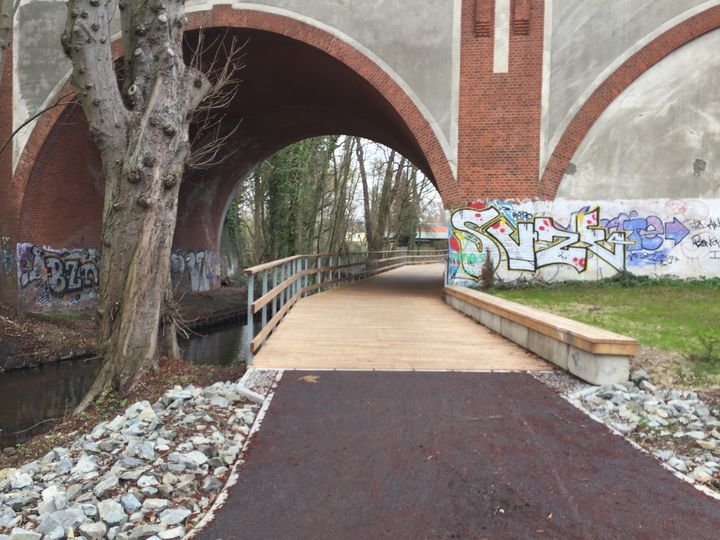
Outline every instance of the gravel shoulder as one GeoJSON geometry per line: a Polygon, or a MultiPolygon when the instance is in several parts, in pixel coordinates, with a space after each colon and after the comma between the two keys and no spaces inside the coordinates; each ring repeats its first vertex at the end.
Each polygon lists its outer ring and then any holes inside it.
{"type": "Polygon", "coordinates": [[[146,400],[135,403],[111,419],[98,423],[67,446],[56,446],[40,458],[20,466],[0,470],[0,539],[49,540],[78,537],[93,539],[125,540],[150,538],[163,540],[181,538],[202,520],[230,476],[231,468],[238,459],[273,378],[246,378],[236,382],[218,382],[206,387],[175,385],[152,404],[146,400]]]}
{"type": "Polygon", "coordinates": [[[559,371],[535,376],[577,407],[651,455],[661,464],[686,481],[720,499],[720,407],[716,391],[701,393],[694,391],[656,386],[644,369],[633,369],[630,382],[601,386],[591,386],[565,372],[559,371]]]}

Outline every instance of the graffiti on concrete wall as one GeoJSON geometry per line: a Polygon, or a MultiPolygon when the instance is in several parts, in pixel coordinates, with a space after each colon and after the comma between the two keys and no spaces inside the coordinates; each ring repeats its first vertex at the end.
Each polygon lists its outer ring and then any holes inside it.
{"type": "Polygon", "coordinates": [[[194,291],[206,291],[220,286],[220,258],[218,254],[207,250],[191,251],[174,250],[171,256],[171,270],[173,282],[176,287],[194,291]]]}
{"type": "Polygon", "coordinates": [[[500,278],[510,282],[519,278],[544,280],[597,279],[609,276],[619,271],[685,277],[720,275],[720,201],[679,201],[675,200],[586,202],[582,201],[557,200],[516,202],[502,201],[479,202],[450,213],[450,256],[447,273],[451,281],[468,284],[478,280],[488,255],[500,278]]]}
{"type": "Polygon", "coordinates": [[[99,289],[99,269],[100,255],[96,249],[78,249],[70,250],[36,246],[28,243],[17,244],[16,256],[19,300],[21,305],[26,306],[45,308],[71,307],[94,300],[97,296],[99,289]]]}

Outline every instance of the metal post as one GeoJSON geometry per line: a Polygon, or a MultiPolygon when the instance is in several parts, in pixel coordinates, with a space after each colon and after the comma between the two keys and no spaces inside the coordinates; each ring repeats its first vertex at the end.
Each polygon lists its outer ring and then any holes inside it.
{"type": "MultiPolygon", "coordinates": [[[[287,281],[290,277],[290,263],[284,263],[283,266],[283,281],[287,281]]],[[[282,305],[285,306],[290,298],[290,287],[285,287],[285,289],[283,292],[283,300],[282,305]]]]}
{"type": "MultiPolygon", "coordinates": [[[[262,295],[263,297],[267,294],[268,290],[268,272],[264,271],[262,274],[262,295]]],[[[264,328],[267,323],[267,304],[265,304],[262,309],[261,321],[261,329],[264,328]]]]}
{"type": "MultiPolygon", "coordinates": [[[[306,273],[305,272],[304,279],[304,288],[306,288],[309,286],[310,280],[309,274],[307,273],[310,269],[310,258],[306,257],[304,260],[304,269],[306,273]]],[[[307,292],[304,294],[307,295],[307,292]]]]}
{"type": "MultiPolygon", "coordinates": [[[[278,284],[278,268],[274,266],[273,271],[273,290],[278,284]]],[[[278,296],[276,295],[273,300],[273,316],[277,313],[278,309],[278,296]]]]}
{"type": "Polygon", "coordinates": [[[296,262],[296,269],[298,277],[296,284],[297,291],[296,294],[301,296],[302,292],[303,284],[303,277],[302,273],[303,269],[303,262],[302,258],[298,258],[296,262]]]}
{"type": "MultiPolygon", "coordinates": [[[[322,267],[322,257],[318,257],[316,261],[315,262],[315,285],[319,285],[322,281],[322,277],[320,274],[320,270],[322,267]]],[[[320,292],[320,287],[319,287],[314,291],[316,292],[320,292]]]]}
{"type": "Polygon", "coordinates": [[[308,262],[306,257],[302,257],[301,262],[300,268],[303,273],[303,274],[301,278],[301,287],[303,291],[302,296],[302,297],[306,297],[306,292],[304,290],[307,285],[307,274],[306,274],[308,262]]]}
{"type": "Polygon", "coordinates": [[[254,338],[254,321],[253,317],[254,289],[255,280],[253,274],[250,274],[248,279],[247,292],[247,321],[248,337],[246,345],[246,361],[249,367],[252,363],[253,354],[251,342],[254,338]]]}
{"type": "Polygon", "coordinates": [[[294,297],[298,294],[300,282],[299,271],[299,259],[297,259],[292,263],[293,265],[293,278],[297,277],[293,285],[293,297],[294,297]]]}

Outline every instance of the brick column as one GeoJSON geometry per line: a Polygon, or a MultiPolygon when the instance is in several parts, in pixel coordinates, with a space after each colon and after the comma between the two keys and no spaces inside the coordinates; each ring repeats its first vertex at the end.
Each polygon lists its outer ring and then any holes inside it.
{"type": "Polygon", "coordinates": [[[490,198],[526,198],[535,196],[539,173],[539,159],[542,89],[544,28],[544,0],[510,0],[510,24],[496,26],[495,7],[500,0],[463,0],[462,20],[458,172],[461,190],[466,201],[490,198]],[[510,36],[498,36],[509,40],[509,60],[507,73],[494,73],[494,48],[497,28],[504,29],[510,36]]]}

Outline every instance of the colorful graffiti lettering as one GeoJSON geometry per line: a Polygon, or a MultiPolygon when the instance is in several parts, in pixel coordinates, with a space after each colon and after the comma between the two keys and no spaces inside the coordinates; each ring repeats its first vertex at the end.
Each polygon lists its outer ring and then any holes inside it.
{"type": "Polygon", "coordinates": [[[587,203],[568,201],[526,201],[519,203],[495,201],[479,202],[450,213],[450,256],[447,275],[452,279],[477,281],[486,257],[490,256],[500,277],[511,280],[524,275],[532,279],[570,279],[583,276],[592,268],[591,279],[608,276],[618,271],[638,271],[642,273],[669,273],[672,269],[673,275],[707,275],[707,270],[720,272],[715,253],[720,253],[720,219],[711,215],[710,208],[720,207],[720,201],[616,201],[587,203]]]}
{"type": "Polygon", "coordinates": [[[183,287],[193,291],[206,291],[219,286],[219,278],[220,268],[219,257],[212,252],[203,250],[199,251],[186,251],[176,250],[171,254],[171,272],[173,280],[176,286],[183,287]]]}
{"type": "Polygon", "coordinates": [[[670,241],[677,245],[691,232],[676,218],[664,223],[662,219],[656,216],[640,217],[638,211],[633,211],[628,214],[621,214],[611,220],[604,220],[600,223],[607,228],[630,233],[629,239],[634,243],[628,249],[632,251],[655,251],[660,249],[666,241],[670,241]]]}
{"type": "Polygon", "coordinates": [[[536,217],[513,224],[504,212],[493,206],[481,210],[463,209],[452,213],[451,222],[455,245],[451,242],[451,250],[461,254],[458,258],[465,273],[475,278],[479,277],[485,253],[489,253],[497,268],[504,261],[508,271],[535,272],[540,268],[556,265],[572,266],[578,273],[587,270],[589,256],[595,255],[608,263],[617,270],[625,269],[625,251],[630,242],[624,232],[610,231],[599,225],[599,209],[585,208],[573,214],[569,225],[564,227],[557,223],[554,218],[545,216],[536,217]]]}
{"type": "Polygon", "coordinates": [[[59,250],[25,243],[17,245],[17,269],[20,301],[24,304],[32,304],[46,307],[57,304],[66,306],[76,304],[84,300],[89,300],[97,297],[99,282],[99,267],[100,255],[96,249],[68,250],[59,250]]]}
{"type": "MultiPolygon", "coordinates": [[[[39,308],[45,310],[62,309],[90,304],[96,299],[99,293],[100,275],[100,252],[95,249],[55,249],[47,247],[41,247],[28,243],[21,243],[16,245],[16,262],[19,306],[30,309],[39,308]]],[[[177,287],[195,291],[206,291],[220,286],[220,263],[219,256],[209,251],[174,251],[171,257],[171,269],[173,281],[177,287]]]]}

